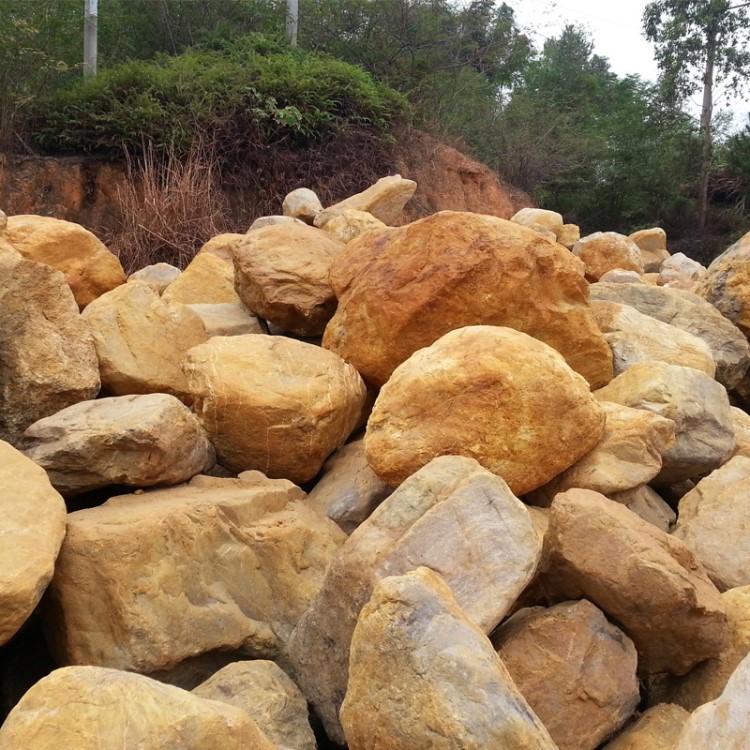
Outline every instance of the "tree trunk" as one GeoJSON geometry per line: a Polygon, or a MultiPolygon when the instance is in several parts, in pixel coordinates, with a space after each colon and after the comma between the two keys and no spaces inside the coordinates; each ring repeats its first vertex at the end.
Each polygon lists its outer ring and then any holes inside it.
{"type": "Polygon", "coordinates": [[[714,69],[716,54],[717,37],[716,30],[712,28],[708,32],[707,38],[706,63],[703,80],[703,98],[700,121],[700,129],[702,137],[701,172],[699,199],[699,224],[702,230],[706,224],[708,205],[708,193],[713,141],[712,134],[713,94],[714,69]]]}

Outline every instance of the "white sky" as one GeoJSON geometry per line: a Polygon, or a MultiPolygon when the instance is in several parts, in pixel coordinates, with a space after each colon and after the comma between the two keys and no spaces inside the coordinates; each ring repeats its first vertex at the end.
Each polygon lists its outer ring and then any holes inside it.
{"type": "MultiPolygon", "coordinates": [[[[637,74],[649,81],[656,81],[658,70],[653,57],[653,47],[642,35],[642,15],[648,0],[505,0],[514,10],[518,24],[531,36],[537,48],[541,49],[544,39],[558,34],[567,23],[580,25],[587,29],[594,41],[596,53],[609,59],[611,69],[619,75],[637,74]]],[[[719,109],[731,109],[735,114],[735,122],[741,128],[747,121],[747,114],[750,109],[750,85],[741,99],[732,99],[717,88],[716,104],[719,109]]],[[[701,104],[696,97],[695,107],[698,112],[701,104]]]]}

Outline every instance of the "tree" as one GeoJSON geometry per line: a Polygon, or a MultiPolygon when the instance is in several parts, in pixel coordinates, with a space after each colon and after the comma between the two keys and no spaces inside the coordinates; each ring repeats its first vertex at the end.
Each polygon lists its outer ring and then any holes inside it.
{"type": "Polygon", "coordinates": [[[747,49],[750,32],[749,2],[722,0],[657,0],[647,5],[643,19],[645,36],[656,45],[656,59],[662,71],[666,89],[671,89],[677,97],[683,97],[702,91],[700,126],[702,145],[699,194],[699,219],[701,228],[705,226],[708,206],[708,191],[713,145],[712,127],[714,104],[714,87],[717,82],[723,82],[731,90],[738,90],[750,71],[750,54],[747,49]]]}

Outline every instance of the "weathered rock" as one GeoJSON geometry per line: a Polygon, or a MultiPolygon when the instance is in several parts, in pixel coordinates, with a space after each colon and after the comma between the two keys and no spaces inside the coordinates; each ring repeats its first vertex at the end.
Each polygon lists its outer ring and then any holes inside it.
{"type": "Polygon", "coordinates": [[[593,750],[623,725],[632,714],[640,699],[638,681],[636,677],[637,655],[632,641],[606,619],[600,610],[587,600],[559,604],[547,609],[539,607],[519,610],[493,634],[493,643],[513,682],[542,722],[560,750],[593,750]]]}
{"type": "Polygon", "coordinates": [[[232,262],[210,252],[203,252],[196,255],[184,270],[164,291],[162,297],[165,302],[181,303],[186,305],[199,304],[209,304],[238,303],[239,299],[234,288],[234,267],[232,262]]]}
{"type": "Polygon", "coordinates": [[[722,314],[736,325],[746,336],[750,335],[750,262],[750,231],[724,252],[712,261],[695,292],[715,306],[722,314]]]}
{"type": "Polygon", "coordinates": [[[595,282],[608,271],[615,269],[620,269],[634,271],[640,274],[644,273],[643,261],[640,250],[636,244],[626,236],[613,232],[596,232],[580,239],[573,248],[572,253],[581,259],[585,266],[585,276],[590,281],[595,282]]]}
{"type": "Polygon", "coordinates": [[[656,227],[637,231],[627,237],[640,249],[645,273],[659,272],[663,263],[671,257],[667,249],[667,239],[666,232],[660,228],[656,227]]]}
{"type": "Polygon", "coordinates": [[[325,232],[305,225],[283,224],[256,229],[248,233],[235,249],[235,288],[242,302],[253,312],[287,330],[302,336],[316,336],[321,334],[336,308],[336,300],[329,279],[332,261],[346,245],[325,232]]]}
{"type": "Polygon", "coordinates": [[[309,481],[317,474],[327,457],[346,440],[358,421],[366,396],[365,386],[356,371],[334,354],[313,345],[282,337],[259,335],[216,337],[188,352],[183,365],[198,415],[216,449],[219,462],[228,469],[238,472],[248,469],[257,469],[274,478],[287,478],[298,483],[309,481]]]}
{"type": "Polygon", "coordinates": [[[307,188],[297,188],[286,195],[283,201],[282,207],[283,215],[296,218],[308,224],[312,224],[316,216],[323,210],[323,206],[315,192],[307,188]]]}
{"type": "Polygon", "coordinates": [[[511,221],[531,228],[539,226],[552,231],[556,235],[560,231],[564,224],[562,215],[554,211],[537,208],[527,207],[521,209],[511,217],[511,221]]]}
{"type": "Polygon", "coordinates": [[[350,209],[369,213],[387,225],[392,225],[396,224],[405,205],[413,195],[417,187],[416,182],[403,178],[398,174],[379,179],[376,183],[365,190],[325,209],[327,214],[336,214],[350,209]]]}
{"type": "Polygon", "coordinates": [[[244,238],[245,234],[235,233],[223,233],[208,240],[200,249],[198,254],[207,253],[211,253],[233,264],[234,249],[238,242],[244,238]]]}
{"type": "MultiPolygon", "coordinates": [[[[281,225],[305,225],[305,222],[293,217],[280,215],[270,215],[256,218],[248,229],[248,232],[263,228],[270,226],[281,225]]],[[[240,237],[244,238],[245,234],[240,237]]]]}
{"type": "Polygon", "coordinates": [[[580,263],[567,251],[523,226],[490,216],[453,212],[442,212],[400,228],[365,234],[349,243],[331,267],[331,281],[339,301],[337,312],[326,328],[323,344],[353,364],[368,382],[379,386],[386,382],[395,368],[420,348],[428,346],[450,330],[480,324],[513,327],[547,343],[562,354],[570,366],[585,377],[594,388],[611,380],[611,352],[593,319],[588,301],[588,287],[580,272],[580,263]]]}
{"type": "Polygon", "coordinates": [[[20,215],[9,217],[7,227],[7,240],[27,259],[52,266],[64,274],[66,283],[70,286],[78,306],[82,309],[93,300],[126,281],[126,277],[120,262],[95,235],[78,224],[45,216],[20,215]]]}
{"type": "Polygon", "coordinates": [[[643,484],[631,489],[616,493],[607,494],[608,498],[623,505],[640,517],[663,531],[668,533],[676,520],[676,514],[660,495],[647,484],[643,484]]]}
{"type": "Polygon", "coordinates": [[[95,347],[89,327],[79,314],[74,298],[61,273],[48,266],[7,253],[0,256],[0,439],[15,443],[28,425],[76,402],[96,397],[100,387],[99,370],[95,347]]]}
{"type": "Polygon", "coordinates": [[[727,641],[727,620],[723,601],[700,564],[684,543],[643,520],[621,505],[589,490],[570,490],[557,496],[552,503],[545,543],[544,577],[548,593],[556,601],[587,597],[618,623],[635,644],[639,655],[639,672],[648,674],[666,671],[683,675],[697,663],[720,654],[727,641]]]}
{"type": "Polygon", "coordinates": [[[608,271],[600,277],[599,282],[604,283],[616,283],[627,284],[632,283],[639,284],[646,283],[643,276],[635,271],[616,268],[608,271]]]}
{"type": "Polygon", "coordinates": [[[717,311],[715,307],[696,295],[682,290],[644,285],[598,283],[590,286],[592,300],[606,300],[633,306],[642,313],[698,336],[709,346],[717,366],[716,379],[728,388],[732,388],[742,379],[750,364],[750,346],[741,332],[717,311]]]}
{"type": "Polygon", "coordinates": [[[276,656],[318,589],[333,555],[346,536],[337,526],[305,505],[302,491],[285,480],[269,480],[258,472],[248,472],[236,480],[200,477],[183,486],[112,498],[101,506],[69,514],[67,533],[48,592],[46,622],[52,651],[60,664],[94,664],[143,673],[169,669],[188,657],[219,650],[237,650],[246,656],[269,658],[276,656]]]}
{"type": "Polygon", "coordinates": [[[661,703],[649,709],[638,718],[632,725],[628,727],[613,740],[605,745],[603,750],[671,750],[690,713],[679,706],[671,704],[661,703]]]}
{"type": "Polygon", "coordinates": [[[160,295],[174,280],[180,276],[182,270],[170,264],[162,262],[146,266],[143,268],[129,275],[127,279],[128,282],[145,282],[150,286],[160,295]]]}
{"type": "Polygon", "coordinates": [[[656,361],[647,361],[634,365],[594,394],[601,401],[609,401],[659,414],[675,422],[676,444],[662,454],[664,466],[655,481],[659,484],[668,484],[707,473],[722,465],[732,455],[734,448],[734,431],[728,397],[725,388],[707,375],[697,370],[656,361]]]}
{"type": "Polygon", "coordinates": [[[168,393],[184,399],[187,392],[187,383],[179,365],[187,350],[207,340],[207,334],[199,317],[184,305],[165,303],[147,283],[137,282],[124,285],[100,297],[88,306],[82,316],[91,328],[98,355],[102,384],[113,395],[153,393],[168,393]]]}
{"type": "Polygon", "coordinates": [[[52,577],[55,561],[65,533],[66,508],[64,500],[52,487],[44,471],[6,442],[0,441],[0,566],[0,645],[9,640],[32,613],[52,577]]]}
{"type": "Polygon", "coordinates": [[[485,632],[490,632],[503,618],[536,570],[542,545],[526,508],[513,496],[505,483],[470,459],[446,455],[436,459],[407,480],[353,532],[330,567],[322,587],[292,635],[287,655],[301,689],[315,706],[330,737],[341,743],[344,739],[337,715],[347,686],[350,641],[360,611],[369,598],[375,584],[384,577],[407,572],[422,564],[440,572],[453,591],[460,606],[485,632]]]}
{"type": "Polygon", "coordinates": [[[250,313],[240,301],[233,303],[207,304],[192,304],[187,306],[201,319],[209,339],[215,336],[231,336],[249,334],[260,334],[264,332],[257,317],[250,313]]]}
{"type": "Polygon", "coordinates": [[[747,706],[750,701],[750,654],[740,664],[730,678],[722,695],[715,700],[696,709],[687,720],[672,749],[673,750],[702,750],[709,747],[725,750],[746,750],[750,733],[750,713],[747,706]]]}
{"type": "Polygon", "coordinates": [[[596,321],[613,352],[613,364],[615,376],[619,375],[635,363],[656,360],[699,370],[714,378],[716,365],[710,349],[704,340],[686,331],[639,312],[636,308],[618,303],[595,300],[592,305],[596,321]]]}
{"type": "Polygon", "coordinates": [[[564,224],[556,229],[557,242],[568,249],[571,250],[580,239],[580,229],[578,225],[572,224],[564,224]]]}
{"type": "Polygon", "coordinates": [[[745,411],[732,405],[730,408],[734,428],[735,440],[735,446],[734,455],[741,455],[750,458],[750,415],[745,411]]]}
{"type": "Polygon", "coordinates": [[[699,263],[689,258],[682,253],[678,253],[663,262],[659,271],[658,285],[693,292],[706,272],[706,268],[699,263]]]}
{"type": "Polygon", "coordinates": [[[747,532],[750,527],[750,458],[736,456],[702,480],[680,500],[677,525],[674,530],[674,535],[685,542],[704,566],[715,585],[722,591],[736,587],[750,585],[750,539],[747,532]]]}
{"type": "Polygon", "coordinates": [[[53,486],[66,497],[113,484],[137,487],[179,484],[212,467],[215,462],[214,450],[196,416],[175,397],[165,393],[107,398],[75,404],[35,423],[26,430],[21,446],[25,454],[46,471],[53,486]]]}
{"type": "Polygon", "coordinates": [[[387,225],[367,212],[349,209],[339,213],[322,215],[321,221],[315,224],[341,242],[347,243],[366,231],[386,229],[387,225]]]}
{"type": "Polygon", "coordinates": [[[352,533],[394,489],[380,478],[370,468],[365,455],[363,439],[359,439],[339,448],[324,464],[320,479],[308,495],[307,501],[309,505],[333,520],[348,534],[352,533]]]}
{"type": "Polygon", "coordinates": [[[370,466],[384,481],[396,485],[438,455],[462,455],[471,457],[504,480],[517,495],[539,488],[595,447],[604,430],[604,412],[591,395],[586,381],[568,367],[562,357],[548,345],[513,329],[490,326],[473,326],[449,332],[429,347],[415,353],[395,371],[376,399],[367,427],[365,449],[370,466]]]}
{"type": "Polygon", "coordinates": [[[268,740],[243,711],[220,702],[201,699],[183,690],[139,675],[93,666],[78,666],[56,670],[36,684],[13,710],[0,730],[0,745],[7,750],[47,750],[58,747],[80,750],[122,750],[129,747],[144,750],[224,750],[241,747],[256,750],[275,750],[276,746],[268,740]]]}
{"type": "Polygon", "coordinates": [[[729,679],[742,660],[750,653],[750,585],[727,590],[721,595],[726,607],[729,629],[729,635],[726,648],[715,658],[704,661],[682,677],[669,677],[649,692],[649,697],[676,704],[690,711],[719,697],[725,688],[729,679]]]}
{"type": "Polygon", "coordinates": [[[352,641],[351,670],[346,697],[341,710],[341,718],[348,746],[352,750],[391,750],[396,747],[417,750],[440,750],[494,748],[513,748],[519,750],[553,750],[555,745],[544,726],[530,709],[482,631],[462,612],[447,585],[431,570],[420,566],[413,572],[384,579],[376,586],[371,599],[362,611],[352,641]]]}
{"type": "Polygon", "coordinates": [[[573,488],[591,489],[607,496],[628,490],[648,482],[658,474],[662,466],[662,453],[675,444],[675,422],[642,409],[634,409],[603,401],[601,405],[605,415],[604,433],[594,448],[547,484],[530,494],[529,500],[537,505],[548,507],[557,493],[573,488]]]}
{"type": "Polygon", "coordinates": [[[233,662],[217,672],[213,676],[193,690],[193,694],[205,699],[223,702],[244,710],[271,741],[290,750],[316,750],[317,744],[309,722],[307,702],[297,686],[274,662],[266,660],[233,662]]]}

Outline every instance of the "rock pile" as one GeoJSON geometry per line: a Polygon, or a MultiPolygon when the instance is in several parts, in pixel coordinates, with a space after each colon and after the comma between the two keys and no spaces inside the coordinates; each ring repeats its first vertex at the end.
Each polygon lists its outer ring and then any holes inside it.
{"type": "Polygon", "coordinates": [[[125,277],[116,258],[83,227],[44,217],[0,215],[0,695],[2,750],[148,748],[295,750],[347,746],[353,750],[651,750],[750,748],[750,415],[749,233],[706,269],[669,254],[661,229],[584,236],[555,212],[526,208],[511,219],[448,211],[402,226],[392,226],[416,185],[394,175],[332,207],[304,188],[287,195],[279,217],[260,217],[247,232],[212,238],[184,271],[160,264],[125,277]],[[29,644],[48,651],[53,668],[19,671],[29,644]]]}

